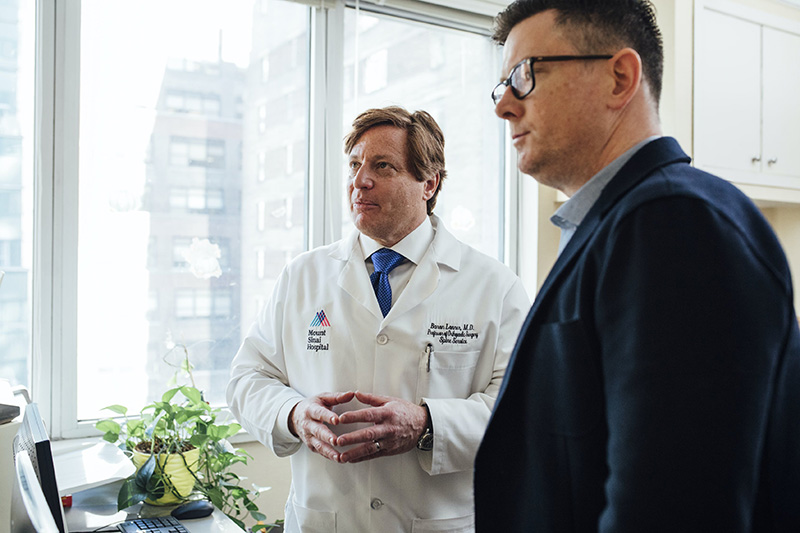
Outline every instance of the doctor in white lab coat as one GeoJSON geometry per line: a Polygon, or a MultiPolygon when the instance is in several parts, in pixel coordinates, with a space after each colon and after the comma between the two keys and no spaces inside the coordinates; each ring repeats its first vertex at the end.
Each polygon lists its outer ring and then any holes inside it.
{"type": "Polygon", "coordinates": [[[300,255],[282,271],[270,300],[247,335],[234,360],[227,396],[231,410],[248,432],[280,456],[291,456],[292,484],[286,510],[286,532],[474,532],[472,465],[529,302],[521,282],[507,267],[455,239],[432,212],[444,176],[444,137],[428,113],[393,107],[366,111],[357,118],[345,142],[350,159],[348,185],[350,208],[357,230],[347,239],[300,255]],[[371,280],[373,251],[389,247],[406,259],[388,274],[392,305],[384,317],[371,280]]]}

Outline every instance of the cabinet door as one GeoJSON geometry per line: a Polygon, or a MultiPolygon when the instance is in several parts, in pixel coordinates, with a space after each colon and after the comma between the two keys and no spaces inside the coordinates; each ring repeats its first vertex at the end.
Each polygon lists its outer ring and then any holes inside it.
{"type": "Polygon", "coordinates": [[[771,174],[800,176],[800,36],[775,29],[765,27],[763,37],[763,150],[762,169],[771,174]]]}
{"type": "Polygon", "coordinates": [[[699,14],[695,45],[696,49],[695,79],[694,156],[697,165],[746,171],[757,171],[761,168],[758,159],[761,153],[761,77],[761,26],[709,9],[702,9],[699,14]]]}

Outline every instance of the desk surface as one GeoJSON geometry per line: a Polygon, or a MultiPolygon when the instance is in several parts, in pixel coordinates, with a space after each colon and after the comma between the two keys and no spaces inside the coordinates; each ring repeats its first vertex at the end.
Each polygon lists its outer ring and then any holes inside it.
{"type": "MultiPolygon", "coordinates": [[[[169,514],[173,507],[164,507],[140,504],[120,512],[117,511],[117,496],[121,482],[116,482],[80,492],[73,495],[72,507],[65,508],[65,516],[68,531],[72,533],[92,531],[117,531],[116,524],[122,521],[140,517],[156,516],[169,514]]],[[[220,510],[216,508],[211,515],[202,519],[182,520],[182,523],[190,533],[243,533],[243,531],[220,510]]]]}

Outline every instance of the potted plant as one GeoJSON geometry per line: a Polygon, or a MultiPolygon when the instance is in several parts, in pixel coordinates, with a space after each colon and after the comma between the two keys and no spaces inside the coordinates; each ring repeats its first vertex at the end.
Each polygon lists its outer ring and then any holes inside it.
{"type": "MultiPolygon", "coordinates": [[[[250,456],[243,450],[233,448],[227,439],[242,429],[238,423],[223,424],[218,420],[221,410],[210,406],[196,386],[184,385],[172,387],[163,394],[160,400],[145,406],[136,417],[129,416],[128,409],[120,405],[113,405],[105,408],[123,417],[121,422],[114,418],[99,420],[95,427],[104,433],[103,438],[125,450],[137,467],[137,471],[123,483],[118,496],[118,510],[142,502],[157,505],[171,505],[197,498],[206,498],[244,529],[243,519],[249,515],[257,522],[252,531],[272,531],[276,524],[265,524],[266,519],[253,500],[258,496],[258,490],[242,487],[240,477],[230,470],[237,463],[246,464],[250,456]]],[[[194,384],[188,359],[188,349],[183,345],[177,345],[172,349],[181,348],[184,353],[181,369],[187,373],[194,384]]]]}

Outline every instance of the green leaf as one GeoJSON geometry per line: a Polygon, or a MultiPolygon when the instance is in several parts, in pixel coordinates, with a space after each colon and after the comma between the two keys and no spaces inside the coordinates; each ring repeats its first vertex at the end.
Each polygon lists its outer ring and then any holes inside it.
{"type": "Polygon", "coordinates": [[[132,419],[127,422],[127,430],[130,435],[135,435],[139,432],[144,430],[144,421],[140,419],[132,419]]]}
{"type": "Polygon", "coordinates": [[[155,455],[151,455],[135,474],[135,482],[141,489],[147,490],[148,485],[153,474],[157,463],[155,455]]]}
{"type": "Polygon", "coordinates": [[[121,429],[120,424],[113,420],[106,419],[98,421],[95,425],[95,428],[105,433],[114,433],[119,434],[121,429]]]}
{"type": "Polygon", "coordinates": [[[162,395],[162,402],[167,403],[169,403],[173,398],[177,392],[181,390],[180,386],[179,388],[174,388],[167,391],[162,395]]]}
{"type": "Polygon", "coordinates": [[[113,444],[117,442],[119,438],[119,433],[108,432],[103,435],[103,439],[108,442],[113,444]]]}
{"type": "Polygon", "coordinates": [[[192,403],[197,404],[204,403],[202,399],[202,394],[197,388],[186,386],[180,388],[181,391],[192,403]]]}
{"type": "Polygon", "coordinates": [[[202,448],[209,439],[208,435],[202,435],[194,434],[190,439],[191,444],[198,448],[202,448]]]}
{"type": "Polygon", "coordinates": [[[220,508],[218,509],[223,509],[224,505],[224,496],[222,492],[219,488],[214,487],[208,490],[207,495],[216,508],[220,508]]]}
{"type": "Polygon", "coordinates": [[[123,406],[118,404],[113,404],[102,409],[105,410],[109,410],[117,413],[122,415],[126,415],[127,413],[127,408],[123,406]]]}
{"type": "Polygon", "coordinates": [[[209,434],[216,440],[220,440],[225,439],[236,434],[242,427],[238,424],[231,424],[229,425],[220,425],[210,426],[208,429],[209,434]]]}
{"type": "Polygon", "coordinates": [[[266,515],[260,512],[256,511],[251,511],[250,514],[252,518],[256,521],[266,521],[266,515]]]}
{"type": "Polygon", "coordinates": [[[136,476],[131,476],[123,483],[118,494],[118,511],[120,511],[143,501],[147,496],[146,491],[140,489],[136,480],[136,476]]]}

